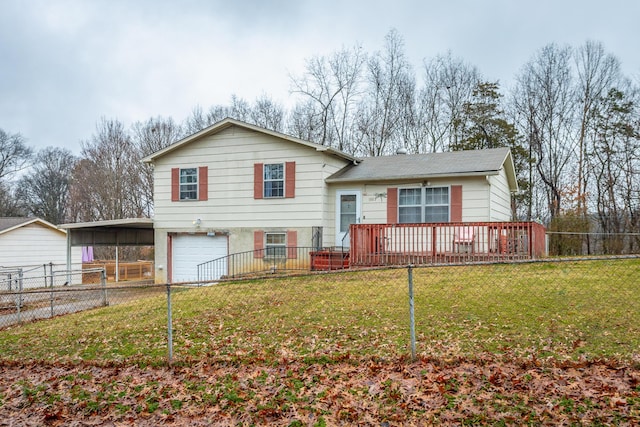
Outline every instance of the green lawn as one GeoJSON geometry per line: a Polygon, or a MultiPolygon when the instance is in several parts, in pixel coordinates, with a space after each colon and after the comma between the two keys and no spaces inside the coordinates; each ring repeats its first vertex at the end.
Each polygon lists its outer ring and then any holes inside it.
{"type": "MultiPolygon", "coordinates": [[[[417,350],[421,355],[443,358],[467,357],[486,352],[533,358],[611,358],[626,360],[637,358],[640,351],[640,259],[422,268],[413,270],[417,340],[417,350]]],[[[193,289],[176,289],[172,296],[175,362],[187,362],[193,359],[226,360],[237,362],[279,363],[284,359],[329,362],[355,356],[392,357],[409,353],[409,314],[407,269],[390,269],[228,283],[193,289]]],[[[162,364],[167,357],[167,315],[165,295],[20,326],[0,331],[0,359],[19,361],[93,361],[162,364]]]]}

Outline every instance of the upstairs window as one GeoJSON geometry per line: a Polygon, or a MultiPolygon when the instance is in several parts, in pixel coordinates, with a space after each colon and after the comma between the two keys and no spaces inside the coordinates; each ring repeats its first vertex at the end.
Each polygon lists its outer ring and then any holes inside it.
{"type": "Polygon", "coordinates": [[[280,198],[284,197],[284,190],[285,186],[284,175],[284,164],[281,163],[277,164],[264,164],[263,174],[264,172],[263,180],[264,190],[263,194],[264,198],[280,198]]]}
{"type": "Polygon", "coordinates": [[[186,168],[184,169],[180,169],[179,194],[179,200],[198,200],[198,168],[186,168]]]}
{"type": "Polygon", "coordinates": [[[254,178],[253,187],[254,199],[277,198],[295,198],[296,176],[296,163],[292,161],[288,162],[267,164],[261,163],[254,163],[254,178]]]}
{"type": "Polygon", "coordinates": [[[208,200],[208,166],[201,166],[190,168],[171,168],[171,199],[173,202],[186,201],[204,201],[208,200]]]}

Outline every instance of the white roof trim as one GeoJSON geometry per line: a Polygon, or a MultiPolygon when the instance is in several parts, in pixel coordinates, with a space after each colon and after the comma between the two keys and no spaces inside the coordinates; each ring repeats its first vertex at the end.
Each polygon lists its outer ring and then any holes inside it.
{"type": "Polygon", "coordinates": [[[312,148],[320,152],[326,152],[350,161],[357,161],[358,158],[336,149],[330,147],[317,144],[274,131],[262,128],[258,126],[239,121],[231,118],[226,118],[202,130],[180,140],[163,149],[144,157],[142,161],[147,163],[151,163],[157,159],[192,142],[205,136],[217,133],[232,126],[237,126],[279,138],[312,148]]]}
{"type": "Polygon", "coordinates": [[[62,224],[58,226],[63,229],[74,229],[96,227],[108,227],[131,226],[139,228],[153,228],[153,224],[154,222],[152,218],[131,218],[127,219],[123,219],[109,220],[75,223],[62,224]]]}
{"type": "Polygon", "coordinates": [[[24,223],[17,224],[4,230],[0,230],[0,235],[5,234],[14,230],[36,223],[40,224],[55,231],[65,234],[68,232],[47,221],[39,218],[26,219],[24,223]]]}

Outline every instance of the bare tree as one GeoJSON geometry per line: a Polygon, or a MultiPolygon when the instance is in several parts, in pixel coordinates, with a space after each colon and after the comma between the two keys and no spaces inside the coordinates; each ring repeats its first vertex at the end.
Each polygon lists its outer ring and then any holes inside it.
{"type": "Polygon", "coordinates": [[[464,106],[472,100],[473,93],[482,79],[476,68],[460,59],[454,58],[450,51],[445,55],[440,55],[424,64],[424,78],[423,87],[418,96],[419,110],[424,117],[420,121],[426,128],[429,140],[423,143],[420,151],[433,152],[448,151],[459,142],[460,136],[464,106]]]}
{"type": "Polygon", "coordinates": [[[315,129],[309,133],[313,141],[323,145],[329,145],[342,150],[348,150],[351,138],[350,134],[354,111],[353,107],[358,98],[360,87],[362,70],[366,57],[359,46],[351,49],[343,49],[328,57],[316,56],[306,61],[306,73],[300,77],[290,77],[292,84],[292,92],[302,96],[302,105],[296,108],[293,115],[294,123],[293,127],[294,131],[299,128],[295,123],[306,122],[315,129]]]}
{"type": "Polygon", "coordinates": [[[19,133],[13,134],[9,134],[0,128],[0,180],[7,178],[26,167],[32,156],[32,149],[27,146],[24,138],[19,133]]]}
{"type": "Polygon", "coordinates": [[[114,120],[101,119],[96,128],[96,132],[90,140],[82,143],[81,159],[74,168],[71,192],[73,214],[72,219],[84,221],[119,219],[133,217],[140,217],[145,215],[147,205],[143,195],[142,184],[139,170],[140,154],[121,122],[114,120]]]}
{"type": "Polygon", "coordinates": [[[229,105],[212,105],[206,113],[199,105],[193,109],[191,114],[184,122],[182,126],[184,136],[193,134],[226,118],[231,118],[248,123],[254,124],[271,130],[282,131],[284,127],[284,122],[285,112],[283,107],[275,102],[265,94],[257,98],[253,106],[243,99],[233,94],[229,105]]]}
{"type": "MultiPolygon", "coordinates": [[[[182,132],[181,127],[170,118],[155,117],[150,119],[145,122],[137,122],[132,127],[132,136],[133,142],[140,158],[144,157],[167,147],[181,138],[182,132]]],[[[138,162],[137,166],[137,170],[140,177],[140,188],[142,200],[144,207],[144,216],[151,216],[153,213],[153,184],[154,180],[153,171],[153,166],[150,164],[138,162]]]]}
{"type": "Polygon", "coordinates": [[[265,94],[257,98],[249,113],[249,119],[251,123],[261,127],[279,132],[283,132],[284,128],[285,111],[282,105],[275,102],[265,94]]]}
{"type": "Polygon", "coordinates": [[[214,122],[210,122],[210,118],[206,115],[202,109],[202,107],[198,105],[199,106],[194,107],[192,111],[190,116],[185,120],[182,126],[184,136],[189,135],[196,133],[212,124],[214,122]]]}
{"type": "MultiPolygon", "coordinates": [[[[550,219],[558,215],[562,208],[562,196],[571,186],[571,164],[575,154],[575,136],[573,129],[575,106],[575,95],[570,64],[572,51],[569,47],[561,48],[552,44],[543,48],[524,68],[517,80],[517,85],[514,97],[514,104],[519,116],[519,125],[522,132],[526,137],[531,159],[535,159],[535,170],[542,183],[546,204],[545,208],[542,212],[550,219]]],[[[532,188],[529,198],[529,219],[531,219],[534,200],[532,188]]]]}
{"type": "Polygon", "coordinates": [[[602,44],[598,42],[588,41],[583,46],[576,50],[575,58],[578,80],[577,94],[579,105],[578,161],[577,170],[577,193],[578,211],[586,214],[586,192],[588,183],[585,171],[586,153],[591,150],[588,145],[589,135],[596,132],[594,120],[598,117],[601,101],[606,95],[610,88],[614,87],[620,79],[620,65],[618,60],[613,56],[606,53],[602,44]]]}
{"type": "Polygon", "coordinates": [[[14,195],[12,190],[9,185],[1,181],[0,182],[0,217],[17,217],[26,215],[22,207],[18,202],[19,198],[14,195]]]}
{"type": "Polygon", "coordinates": [[[316,142],[322,140],[322,135],[326,132],[318,119],[319,115],[318,116],[315,106],[315,101],[308,99],[305,101],[298,102],[294,107],[289,116],[287,127],[287,132],[291,135],[304,140],[316,142]]]}
{"type": "MultiPolygon", "coordinates": [[[[232,107],[219,105],[215,105],[210,107],[208,111],[204,112],[200,106],[196,106],[192,111],[191,115],[185,120],[182,126],[183,132],[184,130],[183,136],[194,134],[212,125],[225,118],[230,117],[241,119],[242,115],[240,113],[237,118],[232,107]]],[[[238,98],[232,95],[232,101],[238,102],[238,98]]]]}
{"type": "Polygon", "coordinates": [[[31,215],[42,218],[54,224],[59,224],[67,221],[67,208],[70,180],[76,159],[68,149],[49,147],[37,153],[34,165],[30,171],[19,180],[16,191],[16,197],[22,205],[25,212],[31,215]]]}
{"type": "MultiPolygon", "coordinates": [[[[618,89],[611,89],[602,100],[602,108],[595,119],[597,132],[592,149],[587,152],[590,170],[593,174],[595,182],[594,189],[596,201],[596,210],[600,230],[608,234],[627,233],[637,231],[637,217],[640,206],[640,191],[638,190],[640,182],[640,124],[636,118],[640,110],[637,97],[629,93],[629,87],[626,93],[618,89]]],[[[605,251],[609,253],[621,253],[624,249],[622,239],[616,237],[605,241],[605,251]]]]}
{"type": "Polygon", "coordinates": [[[356,120],[357,132],[357,154],[377,156],[391,153],[400,147],[405,148],[406,143],[403,139],[402,124],[407,115],[411,113],[410,103],[415,86],[413,73],[404,53],[404,41],[396,30],[391,30],[385,38],[385,48],[371,57],[367,64],[367,74],[368,82],[363,99],[359,106],[356,120]]]}
{"type": "Polygon", "coordinates": [[[137,122],[132,125],[132,135],[133,141],[140,151],[140,155],[143,157],[164,149],[181,138],[182,134],[182,128],[171,118],[164,118],[159,116],[155,118],[151,118],[144,122],[137,122]]]}

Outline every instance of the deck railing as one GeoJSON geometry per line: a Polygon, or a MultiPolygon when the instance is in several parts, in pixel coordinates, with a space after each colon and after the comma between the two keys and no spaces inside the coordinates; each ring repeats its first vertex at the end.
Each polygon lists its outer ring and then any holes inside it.
{"type": "Polygon", "coordinates": [[[541,224],[530,222],[495,222],[489,223],[370,224],[352,224],[350,230],[350,248],[281,247],[247,251],[233,254],[197,265],[198,282],[202,283],[234,278],[260,277],[277,274],[290,274],[300,271],[317,270],[321,271],[385,265],[428,264],[503,261],[538,258],[545,255],[545,229],[541,224]]]}
{"type": "Polygon", "coordinates": [[[539,258],[545,254],[545,227],[535,222],[463,222],[457,223],[382,224],[352,224],[350,229],[351,239],[350,266],[366,266],[416,264],[430,264],[491,261],[502,261],[539,258]]]}

